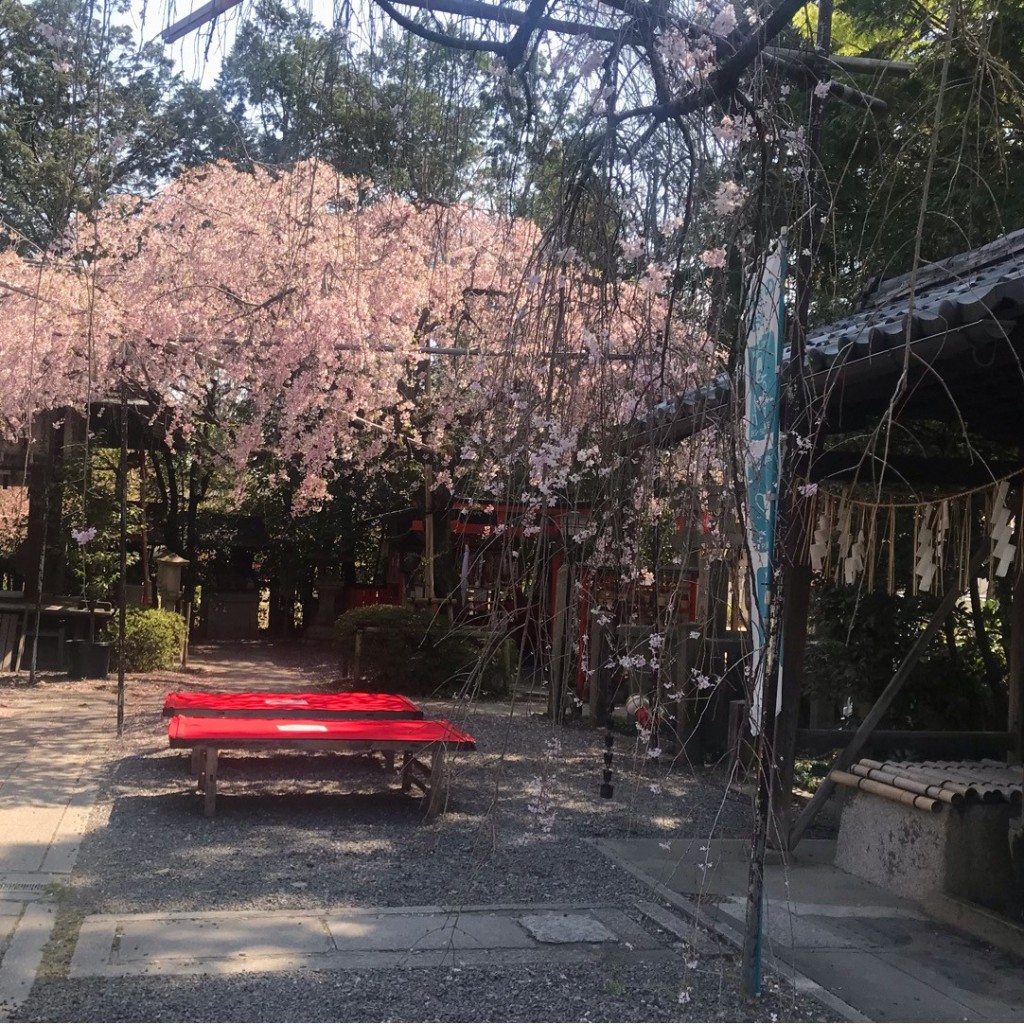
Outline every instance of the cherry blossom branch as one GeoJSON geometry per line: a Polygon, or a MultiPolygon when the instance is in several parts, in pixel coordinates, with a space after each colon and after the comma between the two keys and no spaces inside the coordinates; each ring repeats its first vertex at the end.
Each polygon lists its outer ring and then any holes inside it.
{"type": "Polygon", "coordinates": [[[724,98],[735,90],[743,73],[751,66],[770,41],[775,38],[805,4],[803,0],[783,0],[767,18],[740,43],[732,57],[711,74],[703,87],[672,101],[640,106],[609,115],[609,119],[616,123],[642,116],[650,116],[660,122],[697,111],[724,98]]]}

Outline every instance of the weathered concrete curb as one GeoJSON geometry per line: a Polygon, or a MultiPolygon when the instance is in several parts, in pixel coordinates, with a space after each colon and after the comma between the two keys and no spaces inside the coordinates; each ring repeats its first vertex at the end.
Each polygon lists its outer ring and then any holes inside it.
{"type": "Polygon", "coordinates": [[[28,903],[16,927],[9,946],[0,965],[0,1021],[7,1022],[14,1011],[27,999],[35,980],[37,972],[42,961],[44,948],[49,940],[55,919],[55,904],[48,902],[28,903]]]}
{"type": "MultiPolygon", "coordinates": [[[[646,872],[625,860],[600,840],[593,840],[594,844],[603,854],[628,873],[649,887],[668,903],[686,915],[690,920],[707,928],[738,950],[743,948],[742,936],[730,925],[703,912],[696,904],[659,882],[646,872]]],[[[785,963],[789,969],[784,975],[794,986],[797,992],[811,996],[836,1013],[838,1018],[854,1022],[870,1022],[869,1018],[828,990],[799,971],[781,949],[774,956],[785,963]]]]}

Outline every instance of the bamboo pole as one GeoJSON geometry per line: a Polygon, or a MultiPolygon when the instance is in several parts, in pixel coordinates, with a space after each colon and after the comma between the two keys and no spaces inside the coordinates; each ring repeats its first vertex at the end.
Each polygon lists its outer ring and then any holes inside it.
{"type": "Polygon", "coordinates": [[[941,807],[941,802],[937,799],[931,797],[914,794],[892,786],[843,771],[833,770],[828,777],[835,783],[867,792],[895,802],[931,812],[937,812],[941,807]]]}
{"type": "Polygon", "coordinates": [[[903,775],[899,775],[873,768],[868,768],[862,762],[851,766],[851,772],[861,777],[889,785],[899,789],[940,800],[945,803],[958,807],[963,801],[963,795],[946,788],[934,784],[922,782],[903,775]]]}
{"type": "Polygon", "coordinates": [[[920,779],[932,779],[933,783],[965,797],[974,795],[971,786],[948,777],[946,773],[936,769],[916,765],[912,767],[891,762],[880,762],[869,759],[861,759],[860,764],[870,769],[892,772],[898,771],[906,775],[916,776],[920,779]]]}

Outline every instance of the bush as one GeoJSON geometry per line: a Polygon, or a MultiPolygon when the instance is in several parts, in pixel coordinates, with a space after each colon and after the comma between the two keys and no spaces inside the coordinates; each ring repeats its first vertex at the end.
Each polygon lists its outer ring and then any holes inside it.
{"type": "MultiPolygon", "coordinates": [[[[167,610],[130,608],[126,612],[125,635],[125,672],[146,672],[172,669],[178,661],[185,635],[185,620],[181,615],[167,610]]],[[[118,653],[118,627],[116,614],[106,628],[106,635],[102,638],[111,642],[116,657],[118,653]]]]}
{"type": "MultiPolygon", "coordinates": [[[[411,693],[421,696],[439,691],[452,692],[460,690],[485,657],[486,641],[480,634],[454,626],[444,617],[435,617],[432,613],[398,606],[381,605],[353,609],[339,617],[336,624],[336,637],[340,650],[343,667],[354,669],[356,632],[362,630],[358,670],[359,682],[382,692],[411,693]]],[[[489,690],[506,686],[500,666],[500,653],[494,653],[488,660],[484,680],[489,690]]]]}

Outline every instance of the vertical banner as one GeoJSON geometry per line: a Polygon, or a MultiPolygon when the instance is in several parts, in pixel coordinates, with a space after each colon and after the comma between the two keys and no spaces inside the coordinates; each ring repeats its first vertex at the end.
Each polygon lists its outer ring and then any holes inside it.
{"type": "Polygon", "coordinates": [[[760,277],[752,283],[755,293],[745,352],[745,395],[744,430],[746,445],[745,477],[747,501],[746,531],[751,567],[750,623],[752,651],[750,669],[752,692],[750,722],[754,736],[760,732],[765,677],[770,659],[767,644],[771,597],[779,470],[780,378],[784,327],[784,297],[785,256],[782,241],[765,262],[760,277]]]}

